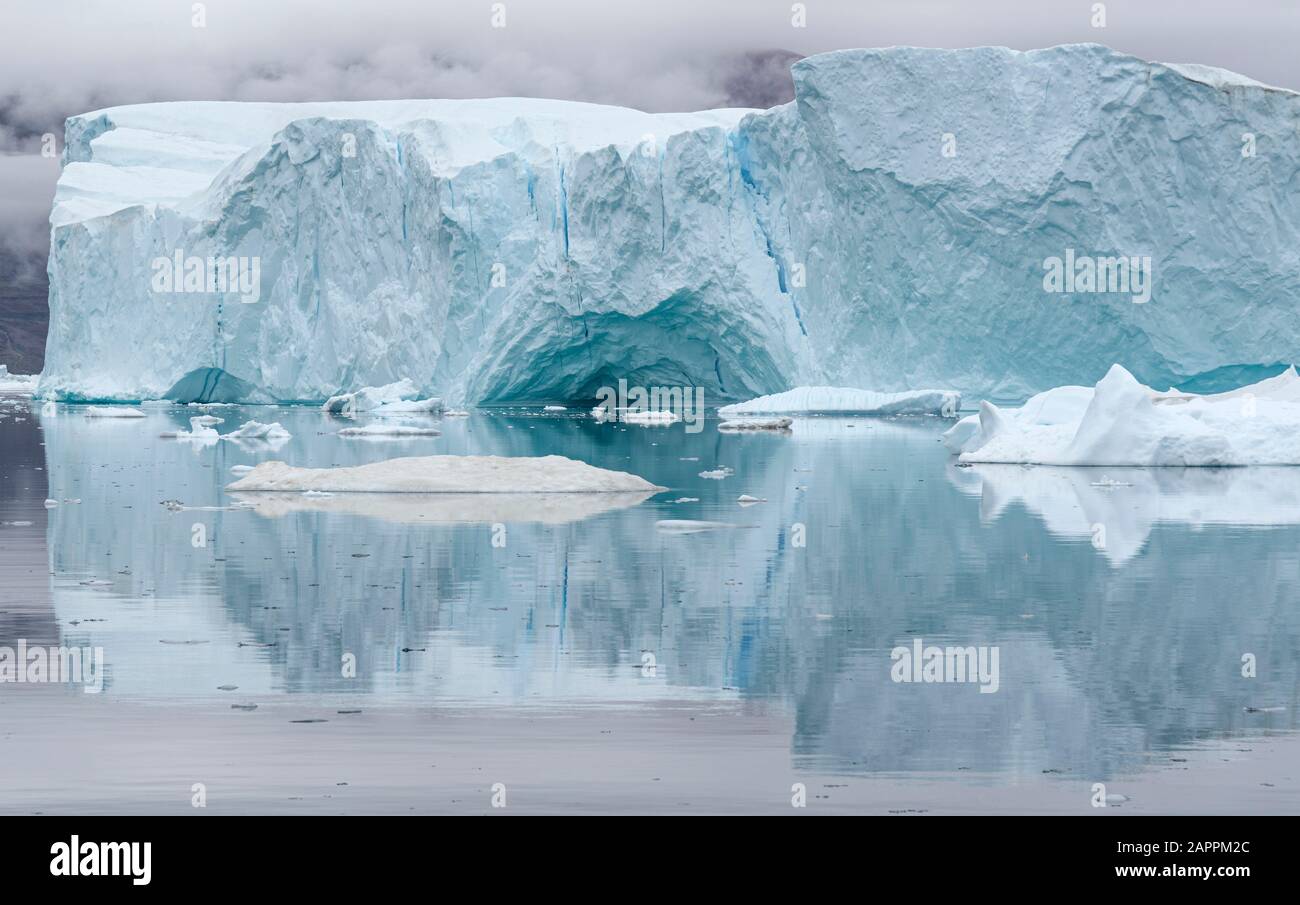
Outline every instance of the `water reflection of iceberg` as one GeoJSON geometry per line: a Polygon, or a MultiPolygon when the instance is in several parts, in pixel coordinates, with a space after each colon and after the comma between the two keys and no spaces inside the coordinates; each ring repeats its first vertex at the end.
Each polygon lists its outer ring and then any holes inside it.
{"type": "Polygon", "coordinates": [[[1178,523],[1197,528],[1214,525],[1268,528],[1300,524],[1300,469],[1284,467],[1259,467],[1214,469],[1025,467],[1016,465],[978,465],[968,469],[952,469],[954,484],[981,497],[981,517],[986,521],[997,520],[1011,503],[1019,501],[1042,518],[1047,530],[1056,536],[1086,538],[1115,565],[1125,563],[1142,550],[1155,524],[1178,523]]]}
{"type": "Polygon", "coordinates": [[[481,493],[446,494],[340,493],[328,496],[306,495],[299,493],[230,493],[231,497],[264,517],[275,518],[302,512],[317,512],[361,516],[402,524],[480,524],[533,522],[547,524],[563,524],[638,505],[652,496],[651,492],[630,493],[481,493]]]}

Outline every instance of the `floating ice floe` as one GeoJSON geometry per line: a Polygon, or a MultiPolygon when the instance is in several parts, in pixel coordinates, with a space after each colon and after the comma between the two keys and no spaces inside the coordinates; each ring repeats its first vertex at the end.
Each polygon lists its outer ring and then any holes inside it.
{"type": "Polygon", "coordinates": [[[144,413],[135,408],[115,406],[88,406],[84,413],[86,417],[97,418],[111,418],[138,419],[147,417],[144,413]]]}
{"type": "Polygon", "coordinates": [[[543,408],[543,412],[566,412],[568,407],[560,405],[548,405],[543,408]]]}
{"type": "Polygon", "coordinates": [[[1086,466],[1205,466],[1300,465],[1300,380],[1293,367],[1275,377],[1227,393],[1199,395],[1170,391],[1161,393],[1141,384],[1122,366],[1115,364],[1095,387],[1061,387],[1036,395],[1019,409],[1003,409],[983,401],[978,415],[965,418],[946,433],[943,442],[960,453],[960,462],[1086,466]]]}
{"type": "Polygon", "coordinates": [[[392,493],[551,493],[656,492],[663,489],[631,474],[603,469],[562,456],[528,457],[466,456],[447,455],[397,458],[351,467],[323,468],[300,468],[277,461],[260,463],[253,471],[225,488],[231,491],[309,491],[392,493]]]}
{"type": "Polygon", "coordinates": [[[618,420],[631,424],[646,426],[666,426],[680,420],[680,416],[670,411],[625,411],[620,413],[618,420]]]}
{"type": "Polygon", "coordinates": [[[751,418],[728,420],[721,422],[718,427],[718,431],[725,432],[758,431],[788,431],[793,423],[793,419],[789,417],[770,417],[766,418],[751,418]]]}
{"type": "Polygon", "coordinates": [[[223,423],[225,419],[211,415],[202,415],[192,420],[198,423],[207,426],[214,426],[223,423]]]}
{"type": "Polygon", "coordinates": [[[158,436],[164,438],[182,440],[206,444],[215,443],[222,438],[214,428],[201,423],[201,415],[190,418],[191,430],[187,431],[183,430],[164,432],[158,436]]]}
{"type": "Polygon", "coordinates": [[[747,494],[743,494],[737,500],[738,504],[742,506],[749,506],[768,501],[764,498],[758,498],[747,494]]]}
{"type": "Polygon", "coordinates": [[[39,375],[27,375],[11,374],[6,365],[0,365],[0,394],[29,396],[33,394],[39,379],[39,375]]]}
{"type": "Polygon", "coordinates": [[[727,466],[722,466],[718,468],[704,471],[699,473],[699,477],[712,480],[721,480],[734,474],[734,470],[727,466]]]}
{"type": "Polygon", "coordinates": [[[440,431],[434,428],[399,424],[390,425],[380,424],[369,424],[364,426],[343,428],[337,432],[339,436],[355,438],[397,438],[419,436],[440,436],[440,431]]]}
{"type": "Polygon", "coordinates": [[[442,401],[439,397],[420,398],[420,391],[411,380],[404,378],[393,383],[378,387],[365,387],[355,392],[332,396],[321,406],[325,411],[346,416],[351,416],[361,412],[377,415],[388,415],[439,412],[442,408],[442,401]]]}
{"type": "Polygon", "coordinates": [[[750,415],[933,415],[954,416],[960,407],[961,394],[950,390],[919,390],[890,393],[843,387],[808,386],[796,388],[719,408],[719,415],[727,419],[750,415]]]}

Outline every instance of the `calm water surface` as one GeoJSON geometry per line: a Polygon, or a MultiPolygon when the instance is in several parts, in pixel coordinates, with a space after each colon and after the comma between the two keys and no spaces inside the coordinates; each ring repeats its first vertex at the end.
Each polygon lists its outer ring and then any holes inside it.
{"type": "MultiPolygon", "coordinates": [[[[1095,781],[1139,771],[1207,741],[1248,739],[1291,732],[1300,681],[1300,469],[1180,470],[957,468],[937,438],[947,424],[935,419],[807,419],[787,435],[722,435],[711,420],[702,431],[597,424],[583,414],[489,409],[438,423],[443,435],[385,442],[337,437],[343,423],[304,408],[213,408],[225,433],[248,419],[280,421],[293,435],[288,442],[198,445],[157,436],[185,426],[194,408],[152,408],[144,420],[91,419],[75,406],[44,418],[29,404],[10,399],[0,424],[0,641],[103,647],[106,685],[93,707],[125,702],[169,708],[296,700],[399,713],[425,707],[537,712],[715,703],[786,718],[789,767],[850,775],[947,777],[956,782],[1007,782],[1026,776],[1095,781]],[[504,498],[257,497],[253,508],[232,508],[231,467],[273,459],[309,466],[353,465],[392,457],[435,453],[566,456],[642,476],[668,490],[644,500],[573,498],[537,505],[504,498]],[[890,650],[917,638],[927,644],[998,647],[999,689],[985,695],[977,684],[892,682],[890,650]],[[728,524],[699,534],[666,531],[655,523],[683,518],[728,524]],[[723,465],[735,472],[720,481],[698,476],[723,465]],[[344,676],[344,656],[355,656],[356,677],[344,676]],[[1253,654],[1256,676],[1242,676],[1245,656],[1253,654]],[[743,493],[766,501],[741,507],[743,493]]],[[[81,691],[70,687],[44,700],[48,719],[81,691]]]]}

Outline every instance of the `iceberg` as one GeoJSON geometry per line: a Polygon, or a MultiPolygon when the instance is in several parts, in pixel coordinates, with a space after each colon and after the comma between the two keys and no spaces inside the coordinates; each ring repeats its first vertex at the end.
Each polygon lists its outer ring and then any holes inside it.
{"type": "MultiPolygon", "coordinates": [[[[221,435],[221,439],[234,440],[263,440],[267,441],[286,440],[291,438],[291,433],[278,422],[266,424],[253,420],[244,423],[240,428],[221,435]]],[[[202,417],[191,419],[192,423],[205,424],[213,423],[202,417]]]]}
{"type": "Polygon", "coordinates": [[[1064,387],[1037,395],[1019,410],[1004,411],[986,400],[974,420],[966,417],[944,436],[949,448],[959,448],[961,463],[1038,464],[1068,466],[1207,466],[1300,465],[1300,378],[1292,367],[1278,376],[1233,391],[1208,395],[1156,391],[1140,383],[1123,367],[1115,364],[1094,388],[1064,387]]]}
{"type": "Polygon", "coordinates": [[[395,458],[356,466],[329,468],[294,467],[279,461],[262,462],[242,478],[226,486],[226,491],[409,493],[598,493],[616,492],[653,493],[664,489],[631,474],[603,469],[558,455],[540,457],[440,456],[395,458]]]}
{"type": "Polygon", "coordinates": [[[407,377],[393,383],[378,387],[365,387],[355,392],[331,396],[322,406],[324,411],[349,417],[361,412],[379,415],[429,413],[441,411],[442,399],[435,397],[421,399],[419,389],[407,377]]]}
{"type": "Polygon", "coordinates": [[[753,414],[772,415],[789,414],[812,415],[940,415],[951,418],[960,408],[961,395],[955,391],[941,390],[918,390],[890,393],[843,387],[799,387],[783,392],[764,396],[744,402],[721,407],[718,414],[725,418],[753,414]]]}
{"type": "Polygon", "coordinates": [[[717,402],[749,399],[796,386],[862,386],[888,392],[943,385],[992,401],[1022,400],[1051,386],[1093,384],[1111,362],[1123,360],[1144,383],[1226,389],[1226,376],[1289,361],[1300,342],[1300,212],[1291,175],[1300,168],[1300,145],[1292,140],[1300,96],[1215,69],[1148,62],[1095,44],[1038,50],[884,48],[821,53],[793,64],[794,102],[769,109],[656,114],[602,105],[518,98],[290,104],[191,102],[120,106],[68,118],[64,162],[51,213],[50,328],[40,396],[68,400],[323,401],[346,387],[383,386],[410,374],[422,398],[439,395],[461,405],[501,402],[587,402],[620,377],[642,386],[698,386],[717,402]],[[1151,295],[1046,292],[1044,262],[1079,254],[1090,259],[1149,259],[1151,295]],[[177,255],[200,264],[258,261],[260,287],[251,303],[239,292],[154,292],[155,265],[177,255]],[[1260,135],[1258,156],[1243,157],[1235,136],[1260,135]]]}

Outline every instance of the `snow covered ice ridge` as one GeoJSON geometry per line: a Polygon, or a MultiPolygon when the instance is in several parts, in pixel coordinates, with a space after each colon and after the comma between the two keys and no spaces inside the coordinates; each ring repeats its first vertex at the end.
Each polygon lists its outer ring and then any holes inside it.
{"type": "Polygon", "coordinates": [[[960,393],[949,390],[914,390],[895,393],[885,393],[845,387],[798,387],[794,389],[719,408],[719,415],[725,418],[751,414],[774,415],[788,414],[815,415],[939,415],[951,417],[960,409],[960,393]]]}
{"type": "Polygon", "coordinates": [[[1157,391],[1141,384],[1124,368],[1115,364],[1095,388],[1066,386],[1035,395],[1020,409],[1003,409],[984,401],[978,414],[963,419],[943,436],[963,463],[1038,464],[1072,466],[1205,466],[1300,465],[1300,378],[1293,367],[1276,376],[1233,391],[1209,395],[1157,391]]]}
{"type": "Polygon", "coordinates": [[[999,48],[846,50],[809,57],[793,65],[796,101],[776,108],[654,115],[615,107],[532,99],[289,104],[190,102],[117,107],[71,117],[51,221],[51,324],[40,396],[76,400],[311,401],[412,376],[422,397],[440,395],[459,404],[588,400],[611,373],[644,385],[679,385],[685,375],[715,400],[746,399],[796,386],[859,386],[887,392],[946,385],[981,398],[1021,399],[1052,386],[1079,383],[1119,360],[1150,384],[1176,385],[1198,376],[1213,390],[1220,370],[1288,362],[1300,341],[1295,305],[1300,278],[1300,210],[1290,176],[1300,168],[1300,143],[1277,140],[1251,161],[1225,136],[1292,133],[1300,96],[1218,70],[1146,62],[1096,45],[1071,45],[1024,53],[999,48]],[[1076,297],[1044,293],[1042,262],[1074,248],[1081,254],[1151,257],[1154,289],[1145,305],[1112,293],[1076,297]],[[151,293],[149,261],[181,250],[197,257],[260,259],[259,301],[151,293]],[[955,155],[940,154],[943,134],[955,136],[955,155]]]}

